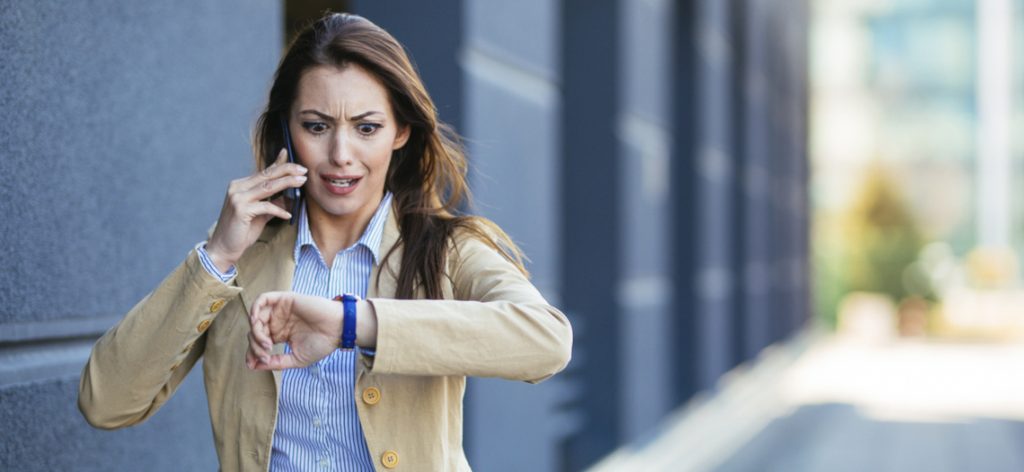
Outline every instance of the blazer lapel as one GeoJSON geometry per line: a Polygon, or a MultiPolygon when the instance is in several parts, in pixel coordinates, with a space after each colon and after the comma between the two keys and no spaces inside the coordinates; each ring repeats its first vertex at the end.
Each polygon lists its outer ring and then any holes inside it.
{"type": "MultiPolygon", "coordinates": [[[[375,263],[371,271],[366,298],[393,298],[396,292],[397,278],[401,264],[402,252],[402,247],[398,245],[400,234],[397,224],[396,216],[393,206],[389,211],[384,227],[378,252],[382,260],[375,263]],[[386,265],[381,268],[381,262],[386,258],[386,265]],[[388,256],[393,247],[394,251],[388,256]]],[[[358,383],[372,366],[372,359],[364,355],[360,355],[360,362],[356,362],[356,375],[358,383]]]]}
{"type": "Polygon", "coordinates": [[[382,259],[386,257],[386,266],[381,268],[380,261],[373,266],[367,290],[367,298],[394,298],[397,285],[397,279],[401,265],[402,247],[397,245],[400,235],[394,208],[391,208],[386,219],[378,253],[382,259]],[[393,247],[394,251],[387,257],[393,247]]]}

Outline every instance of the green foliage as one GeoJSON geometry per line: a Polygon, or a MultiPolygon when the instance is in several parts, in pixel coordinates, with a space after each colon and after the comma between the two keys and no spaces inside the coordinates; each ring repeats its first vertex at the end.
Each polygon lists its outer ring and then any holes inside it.
{"type": "Polygon", "coordinates": [[[837,216],[820,215],[815,227],[815,267],[817,284],[816,297],[818,312],[830,326],[834,326],[837,307],[843,296],[852,291],[867,291],[885,294],[897,302],[911,295],[928,295],[919,293],[911,293],[904,281],[908,268],[915,261],[924,241],[919,228],[900,193],[900,187],[888,176],[881,164],[874,164],[867,170],[861,187],[850,208],[837,216]]]}

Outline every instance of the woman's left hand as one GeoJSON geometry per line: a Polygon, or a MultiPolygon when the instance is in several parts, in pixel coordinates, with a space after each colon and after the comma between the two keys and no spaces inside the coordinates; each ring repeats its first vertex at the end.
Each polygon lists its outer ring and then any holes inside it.
{"type": "Polygon", "coordinates": [[[325,357],[338,347],[342,326],[342,308],[340,303],[324,298],[289,292],[268,292],[259,296],[251,307],[249,319],[250,324],[249,347],[246,357],[246,364],[251,370],[276,370],[307,366],[325,357]],[[287,354],[271,354],[273,343],[288,342],[292,351],[287,354]]]}

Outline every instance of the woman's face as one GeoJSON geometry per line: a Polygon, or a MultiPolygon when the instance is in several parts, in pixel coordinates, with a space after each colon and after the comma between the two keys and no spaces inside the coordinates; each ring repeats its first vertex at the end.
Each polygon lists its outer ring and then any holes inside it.
{"type": "Polygon", "coordinates": [[[309,169],[309,179],[304,187],[308,211],[311,217],[354,222],[359,225],[369,221],[382,199],[392,151],[401,148],[408,138],[408,126],[399,127],[393,114],[387,91],[377,78],[359,65],[351,64],[343,68],[319,66],[306,71],[299,80],[296,100],[288,118],[298,162],[309,169]]]}

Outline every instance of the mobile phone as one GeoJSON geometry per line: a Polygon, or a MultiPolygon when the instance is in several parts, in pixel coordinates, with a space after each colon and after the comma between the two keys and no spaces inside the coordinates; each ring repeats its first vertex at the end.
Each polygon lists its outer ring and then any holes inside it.
{"type": "MultiPolygon", "coordinates": [[[[295,224],[299,209],[299,202],[301,195],[301,188],[289,187],[284,190],[284,196],[292,201],[292,207],[290,224],[295,224]]],[[[292,163],[296,163],[296,159],[294,154],[292,141],[288,124],[286,117],[282,116],[280,120],[288,158],[288,162],[292,163]]]]}

